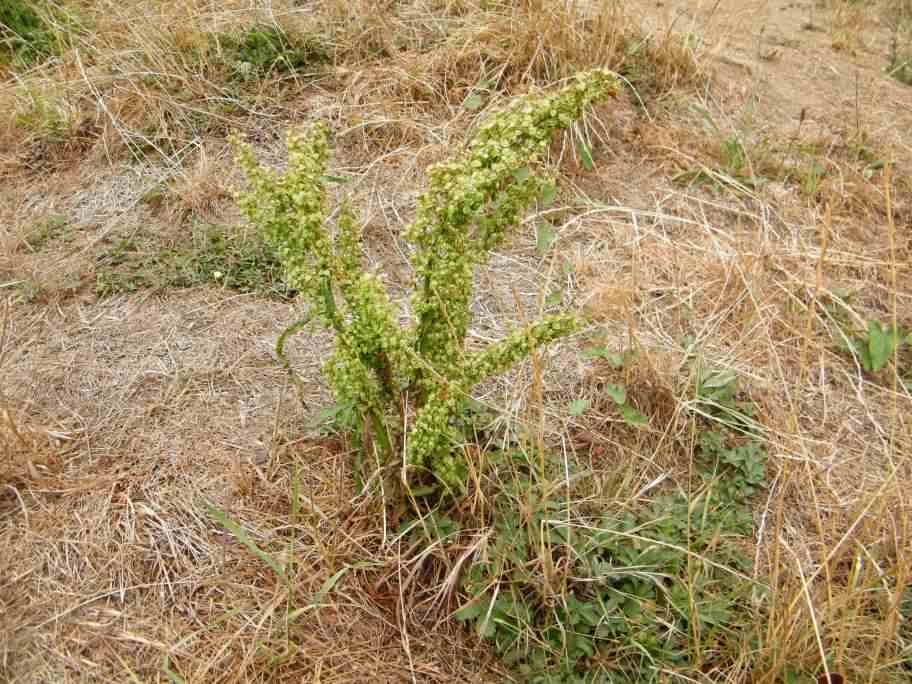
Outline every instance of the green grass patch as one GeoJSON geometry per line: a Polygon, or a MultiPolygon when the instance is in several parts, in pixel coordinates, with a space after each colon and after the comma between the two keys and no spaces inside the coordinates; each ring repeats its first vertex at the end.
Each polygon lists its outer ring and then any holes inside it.
{"type": "Polygon", "coordinates": [[[4,0],[0,5],[0,64],[7,63],[16,66],[28,66],[57,52],[59,45],[56,34],[34,3],[23,0],[4,0]]]}
{"type": "Polygon", "coordinates": [[[274,252],[256,237],[243,234],[232,234],[223,227],[205,224],[194,227],[192,239],[185,243],[167,246],[145,236],[121,238],[99,257],[96,272],[96,291],[101,297],[147,289],[175,289],[206,285],[217,286],[239,292],[283,299],[291,297],[293,293],[284,282],[284,271],[274,252]]]}
{"type": "Polygon", "coordinates": [[[902,83],[912,86],[912,3],[907,0],[891,0],[887,5],[885,18],[891,34],[886,73],[893,78],[902,83]]]}
{"type": "Polygon", "coordinates": [[[71,32],[79,29],[77,17],[64,7],[41,0],[1,0],[0,5],[0,66],[8,65],[14,68],[26,68],[55,55],[59,54],[66,45],[71,32]]]}
{"type": "MultiPolygon", "coordinates": [[[[485,557],[478,557],[465,574],[461,587],[467,601],[454,617],[472,627],[525,682],[659,682],[655,669],[686,670],[695,666],[699,654],[736,652],[738,635],[750,629],[750,596],[760,587],[748,579],[752,561],[744,553],[753,526],[747,497],[763,483],[765,452],[757,442],[744,442],[729,432],[705,432],[701,439],[701,481],[695,492],[668,491],[643,508],[588,515],[571,512],[571,504],[559,496],[543,497],[531,478],[513,478],[499,496],[485,557]],[[526,517],[521,512],[532,504],[534,512],[526,517]]],[[[522,454],[506,452],[493,461],[513,472],[526,461],[522,454]]]]}
{"type": "Polygon", "coordinates": [[[887,68],[887,73],[896,80],[908,86],[912,86],[912,52],[905,53],[895,52],[891,57],[890,63],[887,68]]]}
{"type": "Polygon", "coordinates": [[[60,215],[50,215],[30,225],[22,236],[20,250],[32,253],[43,251],[54,243],[61,241],[68,242],[72,236],[72,231],[65,217],[60,215]]]}
{"type": "Polygon", "coordinates": [[[253,26],[240,33],[219,35],[217,39],[232,80],[241,81],[260,79],[274,73],[288,73],[315,72],[331,58],[329,52],[324,42],[313,36],[291,33],[276,25],[253,26]]]}
{"type": "MultiPolygon", "coordinates": [[[[694,673],[739,651],[739,640],[752,629],[752,601],[764,591],[762,583],[751,579],[752,560],[746,553],[753,532],[752,499],[766,484],[766,452],[758,432],[744,423],[753,406],[735,400],[738,379],[727,374],[701,372],[695,387],[695,405],[699,413],[694,479],[688,492],[681,486],[666,489],[642,506],[588,507],[583,493],[543,484],[568,478],[582,484],[592,475],[554,457],[544,478],[539,477],[539,459],[514,446],[487,453],[490,469],[484,480],[499,483],[489,501],[497,502],[486,524],[492,533],[468,565],[461,584],[463,605],[454,615],[486,641],[521,680],[541,684],[659,682],[661,670],[694,673]]],[[[443,544],[457,539],[462,523],[455,508],[451,518],[434,511],[425,518],[431,522],[415,529],[413,536],[424,534],[443,544]]],[[[617,391],[609,397],[617,403],[617,391]]]]}

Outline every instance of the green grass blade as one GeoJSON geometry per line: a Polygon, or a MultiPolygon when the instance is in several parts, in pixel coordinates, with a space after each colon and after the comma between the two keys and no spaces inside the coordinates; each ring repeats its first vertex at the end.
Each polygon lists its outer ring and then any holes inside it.
{"type": "Polygon", "coordinates": [[[260,548],[249,535],[248,532],[237,523],[229,518],[223,510],[211,505],[208,508],[209,515],[218,523],[237,538],[247,549],[270,567],[282,581],[286,580],[286,572],[284,567],[269,554],[260,548]]]}

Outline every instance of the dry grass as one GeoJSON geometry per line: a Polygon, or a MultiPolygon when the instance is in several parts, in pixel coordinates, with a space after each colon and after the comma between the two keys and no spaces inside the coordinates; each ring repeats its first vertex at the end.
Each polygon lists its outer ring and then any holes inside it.
{"type": "Polygon", "coordinates": [[[691,669],[692,681],[782,682],[790,670],[842,672],[850,682],[901,682],[912,639],[904,599],[912,570],[910,361],[900,354],[882,372],[867,373],[834,343],[841,331],[873,319],[912,327],[909,144],[901,134],[912,122],[908,87],[882,74],[890,33],[865,6],[839,2],[815,11],[822,32],[802,30],[806,9],[773,10],[771,2],[721,3],[635,18],[618,3],[418,1],[382,8],[367,2],[239,2],[73,3],[87,28],[58,59],[9,75],[0,86],[2,200],[0,379],[0,544],[0,676],[11,682],[142,681],[287,681],[501,681],[507,676],[487,649],[446,617],[459,603],[455,571],[486,538],[483,496],[464,503],[461,515],[477,523],[457,547],[415,547],[396,531],[404,511],[354,489],[345,448],[307,427],[328,398],[318,370],[331,341],[318,331],[288,347],[306,390],[302,407],[272,355],[275,338],[296,313],[289,305],[212,289],[97,299],[83,285],[100,243],[123,230],[181,236],[183,219],[235,216],[225,193],[234,184],[223,141],[228,129],[243,128],[264,157],[281,163],[277,134],[288,125],[327,117],[337,130],[335,167],[367,225],[369,261],[383,268],[398,299],[411,278],[399,232],[410,217],[424,167],[456,147],[482,114],[508,96],[599,64],[619,70],[637,87],[553,147],[552,162],[564,177],[557,204],[528,219],[515,238],[480,274],[472,343],[493,339],[539,310],[555,290],[597,320],[584,336],[478,390],[501,430],[545,443],[592,474],[579,503],[591,510],[624,510],[651,500],[655,481],[687,489],[694,457],[693,353],[706,365],[737,371],[767,433],[769,487],[755,503],[756,535],[746,552],[770,590],[754,607],[755,631],[723,658],[725,671],[691,669]],[[323,39],[331,61],[305,77],[292,72],[239,83],[217,37],[257,23],[323,39]],[[66,217],[73,241],[33,253],[20,247],[30,225],[52,213],[66,217]],[[617,419],[599,386],[623,381],[636,407],[653,420],[636,431],[617,419]],[[637,361],[621,370],[581,362],[577,352],[591,337],[615,350],[637,348],[637,361]],[[222,509],[286,570],[284,579],[215,521],[208,506],[222,509]],[[535,226],[547,218],[558,238],[544,256],[536,250],[535,226]],[[781,39],[773,59],[744,18],[766,18],[764,40],[781,39]],[[583,170],[575,150],[580,138],[591,141],[596,170],[583,170]],[[582,397],[592,400],[586,417],[567,417],[567,401],[582,397]],[[724,148],[727,139],[740,141],[745,160],[734,170],[724,148]],[[25,280],[41,281],[51,295],[28,302],[25,280]],[[164,184],[168,190],[153,211],[142,199],[164,184]],[[827,171],[809,183],[813,163],[827,171]]]}

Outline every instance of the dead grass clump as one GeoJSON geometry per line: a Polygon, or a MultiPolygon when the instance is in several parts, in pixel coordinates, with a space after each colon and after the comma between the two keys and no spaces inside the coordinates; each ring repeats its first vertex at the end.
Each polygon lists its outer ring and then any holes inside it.
{"type": "Polygon", "coordinates": [[[510,6],[474,2],[449,3],[445,12],[434,11],[421,2],[410,3],[382,16],[375,7],[325,5],[317,15],[338,29],[335,35],[337,74],[346,79],[340,116],[378,154],[385,154],[407,145],[438,143],[436,131],[443,120],[463,126],[478,110],[531,87],[551,83],[591,67],[608,67],[626,76],[640,93],[637,103],[652,102],[674,89],[693,85],[703,77],[694,49],[670,32],[660,35],[645,35],[617,1],[592,5],[551,3],[530,0],[510,6]],[[362,33],[379,27],[376,32],[386,36],[387,44],[379,49],[362,33]],[[341,22],[327,21],[342,10],[345,16],[341,22]]]}
{"type": "Polygon", "coordinates": [[[51,440],[44,432],[30,425],[24,417],[24,413],[11,407],[6,399],[2,399],[0,406],[0,447],[3,451],[3,458],[0,462],[0,484],[5,488],[0,497],[0,510],[6,510],[13,506],[17,506],[18,491],[15,485],[25,482],[40,481],[48,476],[49,469],[57,467],[57,460],[54,455],[51,440]]]}
{"type": "MultiPolygon", "coordinates": [[[[20,494],[19,487],[44,480],[60,466],[52,439],[46,431],[37,427],[20,405],[5,392],[0,392],[0,485],[0,517],[4,516],[12,507],[24,505],[20,494]]],[[[0,373],[6,364],[16,362],[21,356],[21,349],[15,348],[22,341],[18,339],[22,332],[12,318],[14,310],[11,299],[7,298],[0,305],[0,373]]]]}
{"type": "Polygon", "coordinates": [[[194,163],[182,168],[175,179],[170,182],[163,192],[167,197],[154,199],[153,203],[161,204],[173,221],[180,224],[190,217],[202,222],[210,222],[217,218],[220,211],[231,197],[231,193],[227,185],[224,164],[224,160],[208,151],[206,145],[201,145],[194,163]]]}
{"type": "Polygon", "coordinates": [[[320,45],[285,12],[269,15],[236,3],[220,3],[216,9],[206,3],[127,4],[98,0],[81,9],[90,32],[73,34],[72,48],[62,54],[60,60],[7,82],[0,102],[14,113],[7,133],[13,145],[13,166],[26,164],[45,147],[78,146],[82,152],[94,144],[99,157],[109,160],[128,155],[141,159],[150,153],[166,157],[182,154],[185,145],[207,134],[222,133],[265,105],[279,101],[279,95],[313,80],[314,67],[327,59],[320,45]]]}
{"type": "MultiPolygon", "coordinates": [[[[300,426],[311,422],[296,405],[282,372],[270,362],[277,324],[288,314],[287,306],[197,290],[171,300],[110,298],[87,319],[80,305],[64,302],[53,321],[30,317],[20,304],[15,310],[14,352],[1,367],[3,386],[30,398],[33,415],[59,417],[92,439],[75,439],[59,468],[3,483],[0,543],[13,551],[0,557],[0,629],[9,637],[0,643],[0,676],[22,682],[106,679],[168,679],[171,672],[187,681],[311,681],[396,681],[413,676],[424,681],[492,681],[490,659],[453,627],[422,620],[404,609],[393,590],[408,570],[396,571],[405,554],[398,539],[378,525],[382,510],[352,487],[346,455],[332,443],[306,437],[300,426]],[[248,539],[286,569],[280,577],[242,540],[248,539]],[[224,527],[209,506],[216,507],[247,533],[239,535],[224,527]],[[76,410],[60,409],[58,398],[76,410]]],[[[306,350],[290,349],[294,366],[314,378],[323,354],[311,343],[306,350]]],[[[314,408],[326,402],[317,381],[306,386],[305,400],[314,408]]],[[[15,414],[16,428],[25,438],[22,418],[15,414]]]]}

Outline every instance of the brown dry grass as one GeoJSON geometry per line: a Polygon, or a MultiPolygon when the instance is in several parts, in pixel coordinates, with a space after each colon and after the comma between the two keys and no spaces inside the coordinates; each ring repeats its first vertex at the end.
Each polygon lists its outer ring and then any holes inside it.
{"type": "Polygon", "coordinates": [[[582,365],[573,342],[479,391],[511,430],[531,424],[546,442],[564,446],[596,473],[590,507],[647,498],[655,480],[685,482],[692,457],[690,343],[708,365],[737,370],[768,434],[770,486],[757,508],[756,574],[770,578],[769,598],[757,612],[756,643],[713,680],[778,682],[789,667],[819,668],[822,650],[851,681],[881,682],[910,637],[898,600],[910,581],[910,395],[893,367],[872,376],[833,345],[841,325],[875,319],[911,326],[909,145],[901,133],[912,126],[912,94],[880,73],[888,31],[874,15],[838,2],[814,16],[828,31],[805,31],[806,11],[762,2],[666,3],[662,13],[633,18],[616,3],[417,1],[381,9],[368,2],[271,3],[271,12],[240,3],[81,1],[91,32],[57,62],[11,76],[0,87],[3,245],[0,292],[9,298],[0,343],[0,544],[0,675],[12,682],[165,681],[170,670],[186,681],[501,681],[505,675],[484,647],[443,618],[454,605],[451,552],[410,548],[395,533],[397,512],[353,490],[345,451],[306,428],[317,409],[329,401],[318,370],[330,340],[318,333],[292,348],[294,367],[306,381],[305,406],[299,406],[272,354],[276,335],[296,314],[289,306],[210,289],[106,299],[86,296],[79,275],[92,269],[92,245],[121,228],[177,234],[186,216],[233,216],[223,192],[232,184],[222,138],[231,127],[244,128],[266,158],[281,162],[277,133],[289,124],[327,117],[336,127],[336,165],[368,226],[370,261],[385,268],[397,293],[411,277],[398,233],[410,215],[424,166],[457,146],[483,111],[507,96],[596,64],[618,69],[638,87],[574,134],[591,136],[597,169],[589,174],[574,160],[572,137],[555,146],[553,160],[564,176],[559,205],[547,211],[560,237],[544,258],[535,249],[534,216],[481,274],[474,337],[493,339],[540,308],[543,296],[557,288],[600,321],[591,331],[613,348],[639,348],[637,363],[621,372],[582,365]],[[333,61],[316,80],[277,77],[237,87],[205,37],[257,20],[325,36],[333,61]],[[28,256],[16,249],[21,231],[50,211],[65,214],[76,232],[73,243],[28,256]],[[599,403],[598,383],[624,381],[635,404],[653,419],[648,431],[630,430],[599,403]],[[210,504],[223,509],[289,571],[284,582],[206,512],[210,504]],[[743,142],[750,174],[768,181],[747,188],[723,168],[720,142],[731,134],[743,142]],[[802,191],[803,158],[829,169],[814,192],[802,191]],[[161,212],[150,212],[141,199],[164,180],[170,189],[161,212]],[[567,419],[566,400],[583,396],[594,402],[587,419],[567,419]],[[29,304],[18,282],[39,281],[52,295],[29,304]],[[707,169],[715,182],[682,184],[676,174],[707,169]],[[841,310],[825,307],[847,290],[855,293],[841,310]],[[892,171],[854,155],[860,145],[892,171]],[[482,112],[463,106],[473,93],[482,97],[482,112]]]}

